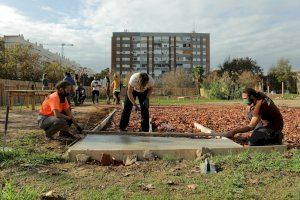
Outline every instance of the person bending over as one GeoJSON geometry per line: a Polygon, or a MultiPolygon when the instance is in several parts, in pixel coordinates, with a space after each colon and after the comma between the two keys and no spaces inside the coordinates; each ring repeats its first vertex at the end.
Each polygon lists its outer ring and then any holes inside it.
{"type": "Polygon", "coordinates": [[[121,131],[125,131],[128,125],[132,108],[137,111],[139,108],[135,101],[136,97],[138,97],[139,102],[141,110],[141,119],[142,117],[141,123],[142,131],[144,132],[148,132],[149,130],[149,98],[153,90],[154,82],[153,78],[146,73],[136,73],[131,76],[131,77],[128,84],[127,94],[125,98],[124,107],[121,117],[121,121],[120,122],[119,127],[121,131]]]}

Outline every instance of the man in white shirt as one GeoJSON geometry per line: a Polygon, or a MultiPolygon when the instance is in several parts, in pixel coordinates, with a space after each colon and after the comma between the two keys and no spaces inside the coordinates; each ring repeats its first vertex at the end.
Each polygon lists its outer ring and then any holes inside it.
{"type": "Polygon", "coordinates": [[[136,111],[138,110],[138,106],[135,101],[136,97],[138,97],[140,106],[141,108],[141,115],[142,119],[141,123],[142,131],[144,132],[148,132],[149,130],[149,98],[153,90],[154,84],[155,83],[153,78],[146,73],[136,73],[131,76],[131,77],[128,84],[127,94],[125,100],[124,106],[119,127],[121,131],[125,131],[128,125],[132,108],[136,111]]]}
{"type": "Polygon", "coordinates": [[[93,78],[95,79],[91,82],[92,92],[92,100],[94,105],[95,103],[95,96],[96,98],[97,103],[98,105],[99,92],[101,84],[100,81],[96,80],[96,77],[93,78]]]}

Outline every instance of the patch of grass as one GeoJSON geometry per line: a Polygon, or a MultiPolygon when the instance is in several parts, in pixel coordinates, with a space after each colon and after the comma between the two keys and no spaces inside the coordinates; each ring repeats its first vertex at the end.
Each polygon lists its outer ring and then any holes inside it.
{"type": "Polygon", "coordinates": [[[63,162],[64,158],[59,154],[53,152],[41,153],[32,153],[31,151],[24,149],[11,149],[13,150],[1,151],[0,152],[0,167],[6,168],[15,165],[22,163],[30,164],[34,165],[39,164],[46,164],[56,162],[63,162]]]}
{"type": "Polygon", "coordinates": [[[290,155],[288,159],[285,155],[275,151],[271,153],[265,153],[255,152],[257,153],[244,152],[235,156],[231,155],[225,156],[219,156],[214,158],[215,163],[222,168],[233,169],[237,169],[243,171],[258,173],[265,171],[282,171],[300,173],[300,151],[296,149],[289,151],[290,155]]]}
{"type": "Polygon", "coordinates": [[[4,186],[0,192],[0,199],[3,200],[16,200],[14,199],[23,200],[34,200],[38,199],[39,196],[38,191],[36,188],[31,188],[33,187],[26,186],[20,189],[15,186],[14,185],[12,181],[10,181],[4,180],[4,186]]]}
{"type": "Polygon", "coordinates": [[[171,155],[167,154],[163,156],[162,160],[167,161],[174,162],[179,159],[171,155]]]}
{"type": "Polygon", "coordinates": [[[94,188],[83,191],[80,196],[81,196],[80,199],[87,200],[91,200],[106,199],[117,200],[128,199],[126,198],[125,198],[121,189],[123,189],[118,185],[114,185],[105,189],[95,188],[94,188]]]}

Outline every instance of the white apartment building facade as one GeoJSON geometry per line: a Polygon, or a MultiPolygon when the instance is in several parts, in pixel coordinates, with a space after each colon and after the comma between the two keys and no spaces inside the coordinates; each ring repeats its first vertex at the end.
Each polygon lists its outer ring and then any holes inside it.
{"type": "Polygon", "coordinates": [[[136,71],[146,72],[154,77],[160,77],[166,72],[180,68],[186,71],[190,72],[195,66],[200,65],[204,67],[206,73],[208,73],[210,69],[210,38],[208,33],[156,33],[134,32],[113,32],[112,41],[111,71],[119,73],[122,75],[136,71]]]}

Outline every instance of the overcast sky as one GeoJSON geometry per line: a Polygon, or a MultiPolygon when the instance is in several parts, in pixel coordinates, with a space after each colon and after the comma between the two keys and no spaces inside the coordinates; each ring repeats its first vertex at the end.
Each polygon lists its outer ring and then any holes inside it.
{"type": "MultiPolygon", "coordinates": [[[[215,68],[228,57],[240,57],[249,56],[256,60],[261,67],[267,72],[271,66],[275,64],[278,59],[282,57],[289,59],[294,68],[300,71],[300,0],[257,0],[253,1],[245,0],[21,0],[0,0],[0,35],[23,34],[25,38],[33,42],[53,44],[60,43],[73,43],[74,47],[65,47],[65,55],[83,65],[98,71],[106,67],[110,67],[111,59],[111,40],[112,32],[124,31],[124,29],[134,32],[192,32],[195,26],[196,32],[210,33],[211,43],[211,67],[215,68]]],[[[60,47],[48,46],[51,51],[60,52],[60,47]]]]}

